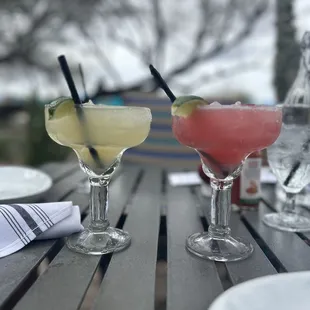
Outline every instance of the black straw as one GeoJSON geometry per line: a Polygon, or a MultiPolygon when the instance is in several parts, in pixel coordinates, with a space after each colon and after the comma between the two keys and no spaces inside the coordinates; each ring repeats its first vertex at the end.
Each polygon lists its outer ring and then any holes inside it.
{"type": "Polygon", "coordinates": [[[284,182],[284,186],[288,186],[289,183],[294,176],[296,172],[299,168],[301,164],[300,160],[299,162],[296,162],[293,167],[289,174],[285,180],[284,182]]]}
{"type": "Polygon", "coordinates": [[[64,76],[67,82],[72,98],[75,104],[78,105],[82,103],[77,92],[74,81],[73,80],[72,75],[65,57],[66,56],[62,55],[58,57],[58,60],[64,76]]]}
{"type": "MultiPolygon", "coordinates": [[[[151,73],[158,84],[164,91],[169,98],[172,103],[176,100],[176,97],[171,90],[161,75],[151,63],[149,66],[149,68],[151,73]]],[[[218,167],[224,178],[228,176],[228,173],[220,169],[220,165],[213,157],[208,154],[204,152],[199,150],[199,154],[200,153],[208,160],[218,167]]]]}
{"type": "MultiPolygon", "coordinates": [[[[65,57],[64,55],[59,55],[58,60],[64,76],[67,82],[73,101],[74,101],[78,117],[82,124],[85,120],[85,116],[83,112],[83,110],[81,106],[82,103],[77,92],[75,84],[73,80],[72,75],[65,57]]],[[[84,128],[83,133],[84,131],[84,137],[86,141],[87,147],[91,155],[98,166],[102,168],[103,166],[100,160],[97,150],[90,144],[88,135],[86,130],[84,128]]]]}
{"type": "Polygon", "coordinates": [[[158,84],[163,90],[169,98],[171,102],[174,102],[176,99],[176,97],[168,86],[167,84],[160,74],[151,63],[149,66],[150,71],[154,78],[156,80],[158,84]]]}
{"type": "MultiPolygon", "coordinates": [[[[291,180],[292,179],[299,168],[301,164],[301,162],[300,161],[296,161],[292,169],[287,177],[284,182],[284,185],[287,186],[291,180]]],[[[310,139],[308,139],[302,146],[302,151],[308,151],[309,149],[310,139]]]]}
{"type": "Polygon", "coordinates": [[[89,98],[86,87],[85,78],[82,66],[83,65],[79,64],[79,70],[81,78],[83,88],[84,92],[84,99],[87,103],[89,100],[89,98]]]}

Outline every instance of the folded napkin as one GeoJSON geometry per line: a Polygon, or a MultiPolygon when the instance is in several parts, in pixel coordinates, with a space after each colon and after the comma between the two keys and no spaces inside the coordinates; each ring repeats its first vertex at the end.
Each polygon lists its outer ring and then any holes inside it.
{"type": "Polygon", "coordinates": [[[76,232],[83,230],[81,223],[80,211],[78,206],[73,206],[72,202],[61,202],[57,203],[25,204],[20,204],[0,205],[0,258],[16,252],[35,239],[48,239],[64,237],[76,232]]]}

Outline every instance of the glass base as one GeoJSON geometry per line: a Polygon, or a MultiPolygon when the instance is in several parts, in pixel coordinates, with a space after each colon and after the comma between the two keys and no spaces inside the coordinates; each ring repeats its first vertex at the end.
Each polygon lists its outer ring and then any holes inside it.
{"type": "Polygon", "coordinates": [[[284,212],[279,212],[281,213],[274,213],[266,214],[263,219],[263,221],[266,225],[279,230],[291,232],[303,232],[310,231],[310,219],[301,215],[297,214],[284,212]]]}
{"type": "Polygon", "coordinates": [[[226,236],[221,238],[212,236],[207,232],[201,233],[196,233],[188,237],[186,243],[186,247],[188,251],[202,258],[206,258],[215,261],[226,262],[242,260],[248,257],[253,251],[253,247],[250,243],[239,238],[234,238],[230,236],[226,236]]]}
{"type": "Polygon", "coordinates": [[[120,251],[126,248],[130,245],[131,241],[130,235],[126,232],[122,230],[112,227],[108,227],[106,230],[98,232],[99,231],[92,231],[87,228],[83,231],[79,233],[74,234],[67,238],[66,244],[68,248],[76,252],[92,255],[99,255],[111,253],[120,251]]]}

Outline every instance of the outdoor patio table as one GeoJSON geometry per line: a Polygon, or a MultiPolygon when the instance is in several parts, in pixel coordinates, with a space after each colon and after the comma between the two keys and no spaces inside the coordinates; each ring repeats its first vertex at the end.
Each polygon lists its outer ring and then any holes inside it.
{"type": "MultiPolygon", "coordinates": [[[[300,234],[277,231],[264,225],[260,219],[266,213],[271,212],[274,199],[274,188],[270,186],[264,187],[264,197],[260,204],[258,212],[232,212],[230,224],[234,235],[248,239],[254,245],[254,253],[246,260],[230,263],[216,263],[195,257],[185,250],[185,239],[189,234],[207,229],[210,200],[201,196],[199,187],[171,187],[167,179],[168,171],[155,167],[139,166],[124,163],[118,176],[114,178],[110,188],[109,218],[112,225],[124,228],[132,235],[132,244],[128,249],[112,255],[90,256],[75,253],[67,249],[63,239],[33,242],[20,251],[0,259],[0,309],[32,310],[36,309],[53,310],[57,309],[70,310],[80,309],[85,299],[89,295],[92,281],[100,268],[102,280],[92,295],[90,309],[119,310],[155,310],[155,297],[158,284],[157,269],[159,260],[167,260],[167,276],[166,303],[163,307],[169,310],[207,310],[212,301],[222,292],[232,286],[254,278],[277,273],[310,270],[310,251],[309,242],[310,234],[300,234]]],[[[40,167],[53,178],[54,184],[51,190],[43,197],[43,201],[59,201],[70,200],[79,205],[84,223],[88,221],[88,194],[80,190],[87,177],[75,163],[49,163],[40,167]]]]}

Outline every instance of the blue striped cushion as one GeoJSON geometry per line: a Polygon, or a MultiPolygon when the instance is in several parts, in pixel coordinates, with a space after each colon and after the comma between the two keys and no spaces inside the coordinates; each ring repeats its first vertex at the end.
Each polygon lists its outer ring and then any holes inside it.
{"type": "Polygon", "coordinates": [[[180,144],[178,142],[174,137],[171,128],[171,115],[170,113],[171,103],[168,99],[164,98],[153,97],[149,95],[130,95],[130,94],[123,97],[124,103],[127,106],[138,106],[151,108],[152,114],[152,121],[150,134],[144,143],[134,148],[127,150],[124,155],[124,161],[153,164],[170,167],[170,166],[187,168],[192,167],[196,168],[199,164],[199,156],[195,151],[180,144]]]}

